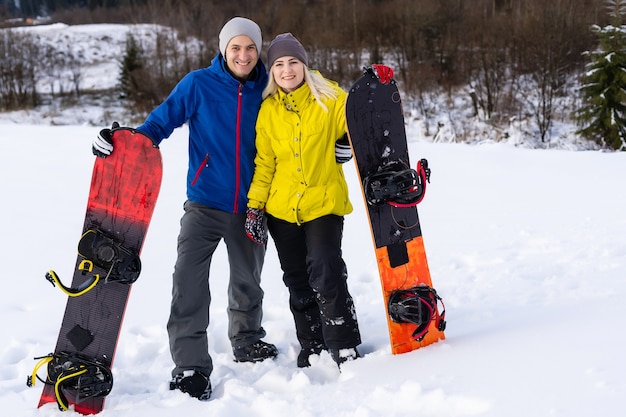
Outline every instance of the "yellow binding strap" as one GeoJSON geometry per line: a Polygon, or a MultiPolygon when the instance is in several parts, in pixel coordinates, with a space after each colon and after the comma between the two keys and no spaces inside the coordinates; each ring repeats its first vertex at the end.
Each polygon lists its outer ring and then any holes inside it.
{"type": "Polygon", "coordinates": [[[53,359],[53,355],[51,354],[48,356],[46,356],[39,359],[35,366],[31,376],[28,378],[27,385],[28,386],[30,387],[35,386],[37,378],[37,374],[40,368],[44,365],[51,361],[53,359]]]}
{"type": "MultiPolygon", "coordinates": [[[[62,283],[55,272],[51,269],[45,276],[47,280],[51,282],[53,286],[58,286],[60,290],[70,297],[76,297],[82,295],[86,293],[96,286],[100,279],[99,274],[94,274],[82,284],[76,288],[71,288],[64,285],[62,283]]],[[[85,260],[79,265],[79,269],[85,271],[91,271],[92,267],[92,262],[85,260]]]]}
{"type": "Polygon", "coordinates": [[[56,398],[59,408],[63,411],[67,411],[69,407],[69,403],[65,397],[60,390],[60,386],[64,381],[78,376],[83,374],[87,372],[87,369],[83,369],[76,372],[66,375],[61,376],[55,383],[55,394],[56,398]]]}

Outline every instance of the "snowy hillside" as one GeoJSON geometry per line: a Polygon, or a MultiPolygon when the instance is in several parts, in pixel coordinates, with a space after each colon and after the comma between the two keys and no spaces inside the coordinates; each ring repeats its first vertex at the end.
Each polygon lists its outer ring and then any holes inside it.
{"type": "MultiPolygon", "coordinates": [[[[128,115],[121,105],[116,88],[119,82],[120,66],[125,53],[126,41],[129,34],[140,41],[141,45],[146,48],[153,48],[159,34],[168,35],[172,32],[169,28],[147,24],[124,25],[120,24],[102,24],[69,26],[61,23],[46,25],[13,28],[17,32],[27,32],[34,37],[43,45],[51,48],[66,61],[76,63],[79,69],[67,70],[58,74],[52,70],[45,69],[37,86],[37,91],[43,96],[43,103],[35,110],[0,113],[0,122],[64,125],[70,123],[97,126],[108,124],[113,120],[124,120],[128,115]],[[50,100],[49,93],[63,91],[74,91],[74,76],[79,73],[79,86],[82,91],[100,93],[95,95],[83,94],[80,106],[68,105],[67,100],[50,100]]],[[[188,42],[185,47],[192,49],[198,45],[193,42],[188,42]]]]}
{"type": "MultiPolygon", "coordinates": [[[[121,61],[125,53],[125,43],[129,34],[139,41],[146,50],[154,49],[155,42],[163,35],[177,39],[170,28],[147,24],[126,25],[118,24],[102,24],[69,26],[61,23],[17,28],[13,30],[29,32],[43,44],[51,47],[67,60],[80,64],[78,68],[58,75],[55,70],[50,74],[44,73],[36,89],[43,95],[43,103],[34,111],[21,111],[0,113],[0,122],[61,125],[72,124],[99,126],[109,125],[114,120],[120,121],[129,120],[137,116],[124,109],[115,89],[118,85],[121,61]],[[84,94],[79,107],[64,100],[50,100],[48,95],[53,87],[55,92],[74,90],[73,80],[76,73],[80,74],[79,84],[82,91],[96,91],[100,94],[84,94]]],[[[423,91],[418,99],[405,96],[403,101],[406,120],[415,135],[425,140],[442,143],[455,142],[479,143],[492,142],[508,143],[518,147],[580,150],[597,149],[596,144],[582,139],[576,134],[577,128],[566,115],[572,112],[577,107],[575,83],[570,82],[566,89],[572,93],[555,99],[555,108],[549,140],[545,143],[541,141],[532,108],[518,109],[518,115],[510,119],[507,124],[486,122],[483,117],[474,117],[468,86],[456,88],[451,94],[423,91]]],[[[185,39],[184,48],[192,50],[199,45],[191,39],[185,39]]],[[[207,46],[217,51],[217,28],[215,44],[207,46]]],[[[387,64],[394,65],[394,57],[389,57],[387,64]]],[[[522,102],[531,102],[533,97],[526,97],[522,102]]],[[[371,64],[364,55],[363,65],[371,64]]],[[[398,83],[402,92],[402,79],[398,83]]]]}
{"type": "MultiPolygon", "coordinates": [[[[164,163],[163,186],[142,255],[143,271],[132,292],[114,365],[115,384],[101,416],[168,417],[172,415],[226,417],[240,416],[357,417],[397,416],[460,417],[622,416],[624,409],[626,364],[622,351],[626,337],[620,328],[626,313],[626,232],[624,180],[626,176],[626,153],[522,149],[511,144],[468,145],[427,142],[415,122],[407,125],[412,162],[426,157],[432,169],[431,185],[419,209],[433,283],[446,304],[447,340],[404,355],[391,355],[377,270],[354,164],[345,166],[355,212],[345,218],[344,253],[363,338],[363,358],[345,365],[340,373],[327,353],[312,359],[312,368],[298,369],[295,364],[298,348],[276,252],[270,242],[263,275],[266,340],[276,344],[281,352],[276,360],[253,365],[234,363],[226,331],[226,280],[228,268],[223,245],[214,258],[211,276],[213,299],[209,342],[214,364],[212,400],[203,403],[167,389],[171,364],[165,327],[168,315],[176,241],[185,193],[186,128],[179,129],[161,145],[164,163]]],[[[3,318],[0,339],[0,408],[13,417],[79,416],[74,411],[61,412],[52,404],[36,409],[42,386],[27,388],[25,383],[35,364],[34,357],[50,353],[55,344],[67,297],[44,280],[45,272],[53,268],[63,277],[71,275],[93,164],[91,141],[99,128],[111,122],[106,113],[117,109],[91,108],[57,113],[54,125],[38,112],[0,114],[0,221],[4,291],[0,292],[0,312],[3,318]]],[[[98,82],[107,84],[110,71],[102,71],[98,82]]]]}

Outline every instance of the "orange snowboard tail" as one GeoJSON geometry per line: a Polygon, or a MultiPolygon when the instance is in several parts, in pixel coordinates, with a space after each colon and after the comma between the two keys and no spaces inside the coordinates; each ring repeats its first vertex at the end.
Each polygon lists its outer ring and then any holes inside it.
{"type": "Polygon", "coordinates": [[[394,290],[407,289],[422,284],[432,288],[432,284],[423,243],[421,235],[406,243],[409,259],[408,263],[394,268],[390,265],[387,247],[376,248],[376,254],[387,314],[392,353],[396,354],[405,353],[441,340],[445,339],[444,332],[439,330],[435,319],[430,324],[427,332],[422,341],[418,341],[412,336],[418,325],[406,323],[397,323],[392,320],[388,310],[389,297],[394,290]]]}

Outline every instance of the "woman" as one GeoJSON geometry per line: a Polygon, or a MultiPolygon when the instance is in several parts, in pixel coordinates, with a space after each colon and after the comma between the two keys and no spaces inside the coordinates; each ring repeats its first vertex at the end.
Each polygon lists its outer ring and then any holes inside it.
{"type": "Polygon", "coordinates": [[[345,107],[346,93],[335,83],[326,79],[316,71],[309,70],[307,55],[301,43],[290,33],[278,35],[271,43],[268,50],[269,82],[263,93],[263,100],[257,121],[255,170],[250,188],[246,228],[249,237],[262,245],[268,240],[263,221],[267,218],[267,227],[275,243],[283,272],[283,279],[290,292],[289,302],[301,348],[297,361],[298,368],[310,366],[309,356],[327,349],[337,365],[359,357],[357,347],[361,341],[353,300],[348,291],[346,266],[342,257],[341,243],[344,218],[353,209],[348,196],[348,188],[340,162],[351,159],[345,157],[346,144],[345,107]]]}

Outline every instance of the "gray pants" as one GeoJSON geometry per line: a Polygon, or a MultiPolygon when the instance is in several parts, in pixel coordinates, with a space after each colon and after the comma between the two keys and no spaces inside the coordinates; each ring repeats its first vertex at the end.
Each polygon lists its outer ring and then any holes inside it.
{"type": "Polygon", "coordinates": [[[171,310],[167,327],[169,336],[171,354],[175,367],[172,372],[173,376],[185,370],[198,370],[209,376],[213,370],[212,361],[208,351],[207,328],[209,324],[211,296],[209,286],[209,273],[212,256],[219,242],[223,239],[227,247],[230,270],[230,278],[228,288],[228,312],[229,326],[228,335],[233,347],[247,346],[256,342],[266,335],[261,325],[263,292],[260,286],[260,278],[266,248],[253,242],[246,236],[244,229],[245,214],[234,214],[218,210],[196,203],[187,201],[184,206],[185,212],[181,220],[181,228],[178,240],[178,255],[173,276],[173,284],[171,310]]]}

